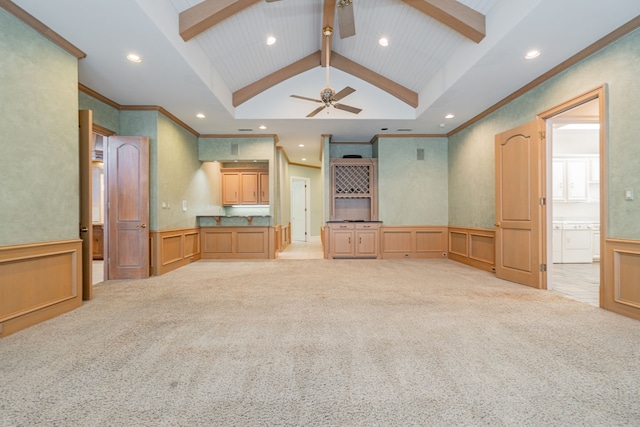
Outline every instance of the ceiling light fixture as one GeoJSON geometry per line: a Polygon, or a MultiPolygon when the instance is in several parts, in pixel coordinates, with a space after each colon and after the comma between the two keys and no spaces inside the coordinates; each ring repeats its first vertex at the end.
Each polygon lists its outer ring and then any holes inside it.
{"type": "Polygon", "coordinates": [[[260,125],[259,128],[259,129],[264,130],[268,128],[264,125],[260,125]]]}
{"type": "Polygon", "coordinates": [[[446,119],[450,119],[456,117],[452,114],[448,114],[445,116],[446,119]]]}
{"type": "Polygon", "coordinates": [[[302,158],[302,161],[306,161],[307,159],[306,158],[302,158]]]}
{"type": "Polygon", "coordinates": [[[138,55],[133,53],[129,53],[126,58],[130,61],[136,63],[140,63],[142,62],[142,58],[138,55]]]}
{"type": "Polygon", "coordinates": [[[203,113],[200,113],[196,114],[196,117],[202,119],[206,117],[203,113]]]}
{"type": "Polygon", "coordinates": [[[539,57],[541,54],[541,52],[537,50],[532,50],[528,52],[527,53],[524,58],[527,59],[533,59],[539,57]]]}
{"type": "Polygon", "coordinates": [[[271,45],[275,44],[277,39],[273,36],[269,36],[266,41],[267,45],[271,46],[271,45]]]}
{"type": "Polygon", "coordinates": [[[388,39],[383,37],[379,39],[379,44],[384,47],[386,47],[390,44],[389,43],[388,39]]]}
{"type": "Polygon", "coordinates": [[[303,147],[306,145],[302,144],[299,144],[298,147],[303,147]]]}

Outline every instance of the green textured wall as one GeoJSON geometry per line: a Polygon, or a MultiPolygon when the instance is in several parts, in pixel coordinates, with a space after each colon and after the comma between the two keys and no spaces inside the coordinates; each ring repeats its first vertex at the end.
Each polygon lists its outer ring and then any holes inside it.
{"type": "Polygon", "coordinates": [[[0,7],[0,246],[28,243],[74,239],[78,238],[79,207],[78,158],[78,102],[77,59],[60,49],[0,7]]]}
{"type": "Polygon", "coordinates": [[[96,99],[82,92],[78,92],[79,104],[79,110],[91,110],[93,113],[93,123],[103,127],[120,135],[119,128],[120,114],[119,110],[96,99]]]}
{"type": "Polygon", "coordinates": [[[534,120],[537,114],[606,83],[608,90],[607,110],[608,152],[606,157],[608,172],[608,237],[632,239],[640,239],[640,203],[638,199],[631,201],[624,201],[624,190],[630,188],[640,192],[640,169],[637,164],[640,157],[640,145],[637,141],[640,125],[638,118],[638,100],[640,96],[640,84],[637,77],[640,66],[640,30],[637,30],[506,105],[472,126],[449,137],[449,224],[453,226],[465,226],[493,228],[495,214],[494,139],[495,134],[534,120]]]}
{"type": "Polygon", "coordinates": [[[158,229],[188,228],[197,226],[196,215],[219,213],[219,205],[215,205],[211,197],[212,191],[209,186],[215,185],[213,178],[208,175],[209,169],[198,158],[198,138],[162,114],[158,118],[157,171],[157,188],[159,205],[154,206],[158,213],[158,229]],[[187,211],[183,210],[182,202],[187,201],[187,211]]]}
{"type": "Polygon", "coordinates": [[[336,143],[331,143],[330,146],[330,158],[341,158],[345,155],[359,155],[365,158],[372,158],[372,145],[369,143],[356,144],[336,143]]]}
{"type": "Polygon", "coordinates": [[[379,137],[375,146],[378,157],[378,197],[379,219],[386,225],[447,225],[448,217],[448,181],[447,154],[448,150],[446,138],[385,138],[379,137]],[[424,149],[424,160],[417,160],[417,149],[424,149]]]}

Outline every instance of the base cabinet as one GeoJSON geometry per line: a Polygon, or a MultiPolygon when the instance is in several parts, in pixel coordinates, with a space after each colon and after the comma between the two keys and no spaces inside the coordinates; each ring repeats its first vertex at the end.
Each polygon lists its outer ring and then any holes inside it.
{"type": "Polygon", "coordinates": [[[329,258],[379,258],[380,254],[379,245],[379,223],[328,223],[329,237],[329,258]]]}

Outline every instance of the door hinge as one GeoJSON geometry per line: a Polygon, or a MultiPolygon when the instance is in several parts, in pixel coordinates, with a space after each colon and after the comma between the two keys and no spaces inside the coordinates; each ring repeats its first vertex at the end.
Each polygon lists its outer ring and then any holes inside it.
{"type": "Polygon", "coordinates": [[[542,141],[546,139],[546,132],[544,131],[539,131],[539,139],[542,141]]]}
{"type": "Polygon", "coordinates": [[[547,198],[544,197],[540,198],[540,204],[541,206],[545,206],[546,204],[546,199],[547,198]]]}
{"type": "Polygon", "coordinates": [[[542,272],[546,272],[547,270],[547,265],[545,264],[540,264],[540,271],[542,272]]]}

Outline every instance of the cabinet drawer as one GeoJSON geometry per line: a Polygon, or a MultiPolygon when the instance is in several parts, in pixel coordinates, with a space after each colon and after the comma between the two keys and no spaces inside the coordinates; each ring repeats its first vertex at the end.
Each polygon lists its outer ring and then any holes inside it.
{"type": "Polygon", "coordinates": [[[355,226],[356,229],[361,230],[376,230],[379,228],[379,224],[373,223],[356,223],[355,226]]]}
{"type": "Polygon", "coordinates": [[[353,223],[346,223],[342,224],[332,224],[330,225],[331,229],[336,230],[352,230],[355,228],[353,223]]]}

